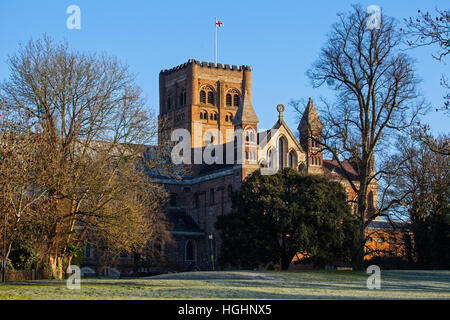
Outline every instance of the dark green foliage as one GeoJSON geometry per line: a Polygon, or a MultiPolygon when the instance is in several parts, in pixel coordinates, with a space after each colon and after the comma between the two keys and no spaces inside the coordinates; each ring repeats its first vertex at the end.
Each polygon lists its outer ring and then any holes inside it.
{"type": "Polygon", "coordinates": [[[316,265],[321,266],[338,262],[348,263],[355,252],[357,221],[351,214],[344,190],[340,184],[317,176],[300,174],[290,168],[280,171],[274,175],[261,175],[258,170],[246,179],[241,188],[233,197],[233,214],[219,217],[215,227],[221,232],[223,242],[221,253],[221,261],[224,265],[228,263],[247,268],[269,263],[281,264],[282,269],[287,269],[296,253],[307,254],[316,265]]]}
{"type": "Polygon", "coordinates": [[[12,268],[16,270],[30,270],[36,267],[36,265],[39,259],[38,255],[36,254],[31,245],[25,242],[19,243],[13,243],[10,254],[9,255],[9,259],[11,263],[12,268]]]}
{"type": "MultiPolygon", "coordinates": [[[[450,269],[450,209],[449,205],[450,193],[449,157],[441,153],[431,151],[426,142],[410,140],[408,136],[399,140],[400,152],[399,158],[406,158],[404,167],[397,175],[396,186],[399,194],[407,194],[404,198],[404,207],[407,211],[413,236],[413,243],[412,247],[418,268],[445,269],[450,269]]],[[[436,138],[437,144],[442,144],[446,141],[444,137],[436,138]]]]}
{"type": "Polygon", "coordinates": [[[76,244],[71,243],[68,247],[68,253],[71,257],[72,255],[71,265],[75,265],[80,266],[83,264],[84,260],[84,256],[83,247],[75,245],[76,244]]]}

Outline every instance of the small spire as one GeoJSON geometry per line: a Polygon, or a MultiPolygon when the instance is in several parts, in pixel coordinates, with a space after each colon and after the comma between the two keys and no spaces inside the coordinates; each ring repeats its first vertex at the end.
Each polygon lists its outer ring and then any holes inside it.
{"type": "Polygon", "coordinates": [[[250,101],[250,99],[248,95],[247,90],[245,90],[239,107],[233,120],[233,125],[239,125],[244,123],[247,124],[257,124],[259,121],[255,111],[254,110],[250,101]]]}
{"type": "Polygon", "coordinates": [[[310,97],[307,105],[304,112],[299,124],[298,129],[300,131],[307,129],[316,129],[321,130],[323,129],[323,125],[317,112],[313,104],[311,97],[310,97]]]}

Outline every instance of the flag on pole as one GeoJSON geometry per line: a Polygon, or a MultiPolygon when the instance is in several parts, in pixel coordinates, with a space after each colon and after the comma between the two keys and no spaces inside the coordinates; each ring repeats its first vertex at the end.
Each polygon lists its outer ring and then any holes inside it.
{"type": "Polygon", "coordinates": [[[217,65],[217,27],[221,27],[223,26],[223,22],[220,21],[215,18],[215,34],[214,32],[215,38],[214,36],[215,44],[214,52],[215,58],[215,62],[217,65]]]}

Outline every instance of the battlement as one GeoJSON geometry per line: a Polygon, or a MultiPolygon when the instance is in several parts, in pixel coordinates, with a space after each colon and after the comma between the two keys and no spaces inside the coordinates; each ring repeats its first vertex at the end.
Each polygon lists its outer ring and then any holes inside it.
{"type": "Polygon", "coordinates": [[[237,66],[235,65],[230,66],[229,64],[225,64],[209,62],[202,61],[201,63],[200,61],[193,59],[189,59],[188,61],[182,64],[167,70],[166,69],[162,69],[160,73],[161,74],[166,75],[180,71],[186,68],[191,65],[195,64],[203,68],[212,68],[225,70],[236,71],[240,72],[243,71],[251,71],[250,66],[246,65],[237,66]]]}

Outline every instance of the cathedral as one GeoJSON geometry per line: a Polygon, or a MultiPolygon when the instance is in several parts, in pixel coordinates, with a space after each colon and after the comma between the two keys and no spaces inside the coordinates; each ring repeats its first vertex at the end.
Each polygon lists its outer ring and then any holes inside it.
{"type": "MultiPolygon", "coordinates": [[[[216,270],[221,243],[220,235],[216,231],[214,225],[218,216],[230,213],[232,209],[231,196],[234,190],[238,190],[246,177],[256,170],[264,170],[270,174],[270,170],[289,167],[302,172],[320,175],[342,183],[350,201],[356,196],[335,159],[324,159],[320,143],[323,125],[311,99],[309,99],[297,128],[299,140],[283,119],[284,106],[280,104],[272,109],[277,119],[270,130],[258,130],[258,116],[251,102],[251,70],[249,66],[223,65],[192,60],[170,69],[161,71],[159,77],[159,145],[184,141],[189,146],[188,164],[184,163],[181,177],[154,176],[154,181],[165,186],[170,196],[164,212],[171,225],[170,232],[174,241],[159,248],[165,260],[163,264],[144,266],[140,272],[207,270],[216,270]],[[222,146],[221,152],[213,148],[211,154],[215,161],[211,163],[205,163],[205,151],[212,146],[222,146]],[[181,128],[190,135],[177,137],[174,133],[180,132],[181,128]]],[[[378,186],[375,180],[369,187],[369,210],[374,210],[377,206],[377,196],[378,186]]],[[[358,173],[351,163],[345,162],[344,166],[347,176],[353,177],[357,186],[358,173]]],[[[132,262],[132,257],[123,255],[120,270],[128,270],[132,262]]],[[[378,220],[378,227],[383,229],[382,222],[378,220]]]]}
{"type": "MultiPolygon", "coordinates": [[[[159,134],[160,145],[169,140],[174,130],[182,128],[191,133],[188,137],[192,150],[204,150],[210,145],[223,145],[223,152],[216,159],[224,158],[221,163],[207,164],[193,161],[187,166],[181,179],[158,178],[158,182],[164,184],[170,194],[170,199],[166,213],[173,226],[172,235],[176,240],[170,247],[165,248],[166,256],[183,270],[189,270],[193,268],[210,269],[217,265],[217,260],[220,250],[221,240],[214,227],[217,217],[232,212],[231,193],[238,189],[245,178],[256,170],[266,170],[290,167],[301,172],[321,175],[341,182],[345,187],[349,198],[354,197],[353,192],[336,161],[324,159],[320,143],[320,139],[323,125],[311,99],[309,99],[297,128],[299,140],[283,119],[284,106],[280,104],[272,109],[277,118],[271,130],[258,131],[258,118],[257,113],[251,102],[251,70],[249,66],[224,65],[190,60],[188,62],[168,70],[161,70],[159,78],[160,101],[159,118],[161,125],[159,134]],[[231,157],[232,161],[225,161],[231,157]]],[[[369,196],[369,207],[376,208],[378,184],[373,182],[369,196]]],[[[349,175],[357,179],[357,172],[349,162],[344,164],[349,175]]],[[[195,155],[190,155],[194,161],[195,155]]]]}

